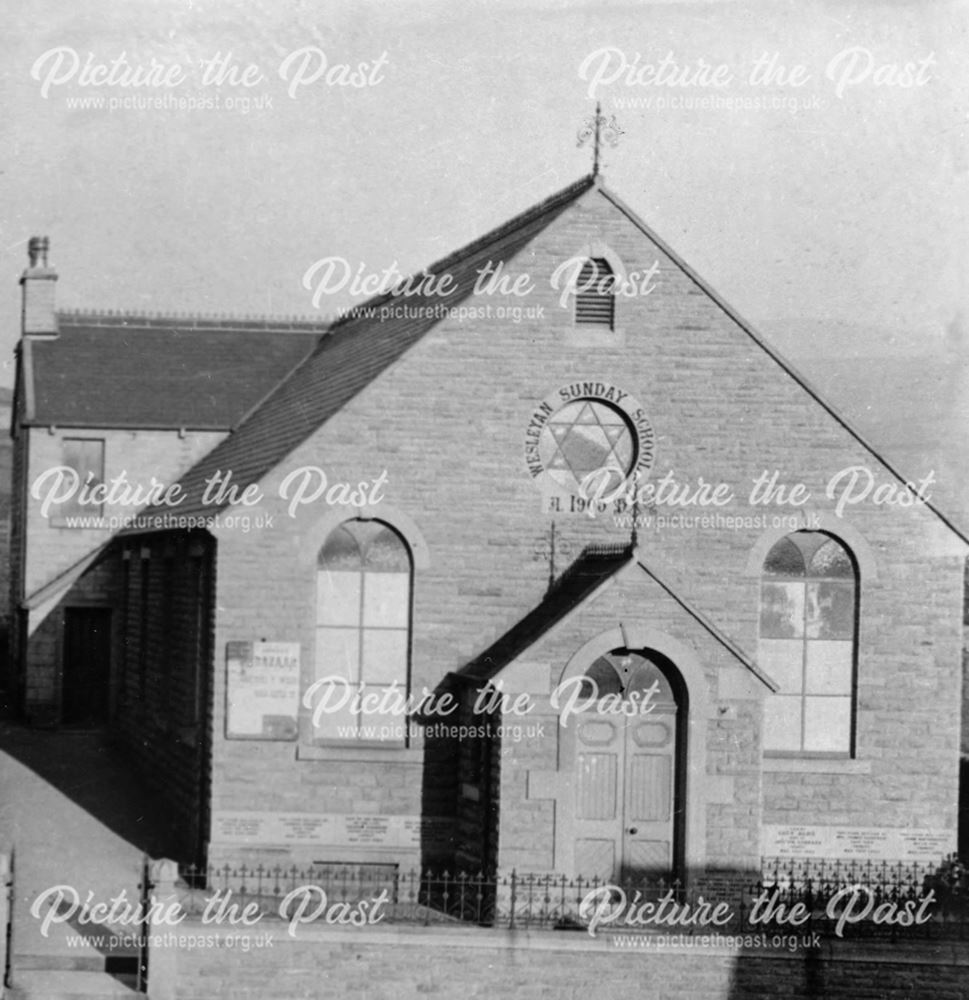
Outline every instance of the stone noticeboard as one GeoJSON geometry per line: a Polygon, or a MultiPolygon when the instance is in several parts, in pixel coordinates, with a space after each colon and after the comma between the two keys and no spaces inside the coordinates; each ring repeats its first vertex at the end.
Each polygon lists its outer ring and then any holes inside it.
{"type": "Polygon", "coordinates": [[[233,641],[226,644],[227,695],[226,712],[226,737],[232,739],[248,739],[290,741],[297,739],[300,671],[300,647],[298,643],[233,641]]]}
{"type": "Polygon", "coordinates": [[[955,831],[931,829],[848,827],[793,825],[764,825],[762,835],[762,853],[767,857],[814,859],[854,859],[893,862],[937,863],[955,850],[955,831]]]}
{"type": "Polygon", "coordinates": [[[213,816],[213,842],[224,845],[245,846],[294,846],[417,850],[439,839],[450,826],[450,821],[413,815],[288,813],[275,813],[248,811],[218,811],[213,816]]]}

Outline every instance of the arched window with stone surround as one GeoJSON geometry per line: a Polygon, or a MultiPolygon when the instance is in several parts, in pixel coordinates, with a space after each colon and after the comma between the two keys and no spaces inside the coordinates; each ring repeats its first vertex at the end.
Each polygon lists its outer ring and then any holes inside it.
{"type": "Polygon", "coordinates": [[[611,330],[614,324],[615,294],[615,276],[612,268],[606,259],[601,257],[590,258],[585,260],[580,269],[576,285],[575,310],[575,324],[580,325],[592,325],[606,327],[611,330]]]}
{"type": "MultiPolygon", "coordinates": [[[[393,528],[380,520],[348,520],[331,532],[319,552],[317,562],[315,680],[330,679],[330,706],[343,705],[338,710],[317,713],[314,737],[321,740],[404,743],[406,718],[399,713],[381,712],[378,706],[390,704],[389,689],[396,687],[401,699],[408,693],[411,619],[412,557],[406,542],[393,528]]],[[[318,697],[327,696],[327,690],[319,689],[318,697]]]]}
{"type": "Polygon", "coordinates": [[[767,554],[762,571],[758,661],[779,686],[779,691],[766,698],[763,743],[765,753],[852,756],[854,748],[855,680],[859,580],[856,561],[846,545],[829,533],[816,531],[797,531],[777,541],[767,554]]]}

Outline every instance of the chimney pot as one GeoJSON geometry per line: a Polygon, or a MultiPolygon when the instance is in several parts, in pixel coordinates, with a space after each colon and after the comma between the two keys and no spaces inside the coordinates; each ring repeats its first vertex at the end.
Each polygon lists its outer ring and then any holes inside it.
{"type": "Polygon", "coordinates": [[[39,266],[46,269],[48,265],[49,239],[47,236],[35,236],[30,238],[28,245],[29,265],[32,270],[39,266]]]}

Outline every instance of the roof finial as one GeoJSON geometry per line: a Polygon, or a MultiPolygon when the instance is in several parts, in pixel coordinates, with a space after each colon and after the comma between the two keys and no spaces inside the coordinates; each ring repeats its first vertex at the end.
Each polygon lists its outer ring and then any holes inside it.
{"type": "Polygon", "coordinates": [[[598,176],[599,169],[600,129],[602,122],[601,107],[601,103],[597,101],[596,109],[595,122],[594,151],[593,176],[598,176]]]}
{"type": "Polygon", "coordinates": [[[601,143],[605,141],[610,147],[615,147],[618,143],[619,138],[624,132],[618,125],[614,115],[607,119],[601,112],[601,103],[597,102],[595,115],[592,119],[587,119],[577,135],[579,148],[591,139],[593,140],[593,169],[592,174],[594,178],[599,176],[601,143]]]}

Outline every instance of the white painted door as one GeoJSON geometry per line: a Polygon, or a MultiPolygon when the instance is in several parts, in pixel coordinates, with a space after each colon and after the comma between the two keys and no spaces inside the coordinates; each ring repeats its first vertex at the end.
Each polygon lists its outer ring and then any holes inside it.
{"type": "Polygon", "coordinates": [[[655,665],[640,654],[620,651],[599,659],[586,675],[596,682],[599,695],[621,693],[628,699],[631,693],[653,687],[652,710],[646,715],[632,717],[589,709],[574,720],[575,732],[573,833],[575,840],[574,870],[577,876],[609,880],[633,878],[644,875],[670,875],[674,866],[677,706],[668,681],[655,665]]]}

